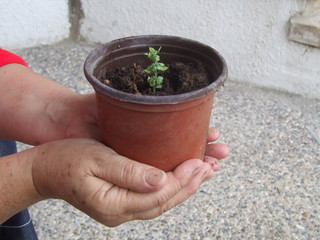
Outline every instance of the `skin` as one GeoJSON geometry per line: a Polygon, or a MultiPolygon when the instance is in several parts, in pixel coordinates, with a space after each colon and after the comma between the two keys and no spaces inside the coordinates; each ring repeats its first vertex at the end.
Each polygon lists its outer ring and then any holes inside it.
{"type": "MultiPolygon", "coordinates": [[[[187,160],[171,172],[166,173],[151,166],[139,163],[119,155],[111,149],[99,142],[99,134],[95,106],[95,95],[80,95],[44,77],[21,65],[15,64],[10,64],[0,68],[0,102],[6,102],[0,106],[0,138],[12,139],[33,145],[31,149],[0,158],[0,224],[16,213],[39,201],[50,198],[63,199],[101,223],[111,227],[117,226],[125,222],[137,219],[152,219],[160,215],[184,201],[197,191],[201,184],[212,177],[220,167],[219,160],[228,156],[229,150],[225,144],[217,143],[207,145],[205,161],[198,159],[187,160]]],[[[208,135],[208,142],[214,142],[220,137],[217,129],[210,129],[208,135]]]]}

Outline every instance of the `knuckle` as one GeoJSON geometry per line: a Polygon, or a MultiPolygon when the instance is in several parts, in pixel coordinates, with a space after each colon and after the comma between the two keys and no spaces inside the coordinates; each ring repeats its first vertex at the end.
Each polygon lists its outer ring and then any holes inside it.
{"type": "Polygon", "coordinates": [[[155,200],[154,206],[161,206],[165,205],[166,201],[167,203],[168,201],[170,198],[171,197],[167,195],[169,194],[159,194],[157,198],[155,200]]]}
{"type": "Polygon", "coordinates": [[[119,171],[121,171],[120,175],[123,180],[125,185],[130,185],[132,184],[135,177],[136,173],[135,163],[134,162],[130,160],[131,161],[125,161],[123,168],[119,171]]]}

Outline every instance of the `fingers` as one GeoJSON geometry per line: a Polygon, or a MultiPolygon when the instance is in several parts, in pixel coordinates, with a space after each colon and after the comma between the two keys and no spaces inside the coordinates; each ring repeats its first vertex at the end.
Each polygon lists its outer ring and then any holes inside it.
{"type": "Polygon", "coordinates": [[[132,190],[132,191],[142,193],[156,191],[163,187],[167,181],[167,176],[163,171],[145,164],[140,163],[119,155],[111,150],[109,150],[107,155],[105,154],[103,159],[98,159],[97,162],[98,164],[95,173],[96,176],[102,179],[104,179],[120,187],[132,190]]]}
{"type": "Polygon", "coordinates": [[[173,173],[170,173],[174,179],[169,181],[175,182],[176,186],[177,187],[175,191],[171,192],[172,185],[164,188],[161,194],[165,194],[165,191],[169,191],[170,193],[167,198],[164,198],[163,204],[146,211],[133,214],[133,218],[142,220],[151,219],[161,215],[165,212],[178,205],[186,200],[197,191],[202,183],[207,180],[211,178],[214,174],[214,172],[210,165],[199,160],[189,160],[183,164],[178,167],[173,173]],[[169,198],[173,193],[174,195],[170,198],[169,198]]]}
{"type": "Polygon", "coordinates": [[[212,177],[214,173],[210,166],[200,160],[193,159],[185,162],[176,168],[174,172],[168,173],[168,184],[163,187],[159,192],[153,194],[153,199],[148,197],[147,197],[144,205],[149,207],[144,209],[145,211],[136,212],[133,216],[138,219],[149,219],[154,218],[160,215],[174,207],[183,202],[196,192],[203,181],[212,177]]]}
{"type": "Polygon", "coordinates": [[[215,143],[213,144],[209,144],[207,145],[205,154],[206,156],[210,156],[219,160],[225,158],[229,155],[230,151],[227,145],[226,145],[222,143],[215,143]]]}
{"type": "Polygon", "coordinates": [[[218,171],[221,167],[220,161],[217,159],[209,156],[205,156],[205,157],[204,161],[209,164],[214,171],[218,171]]]}
{"type": "Polygon", "coordinates": [[[167,203],[169,199],[173,198],[174,196],[192,181],[194,181],[195,176],[199,176],[204,174],[204,170],[209,170],[211,166],[209,166],[202,161],[198,159],[192,159],[194,160],[189,160],[183,163],[174,170],[174,172],[170,172],[166,174],[168,179],[167,183],[163,187],[162,189],[154,193],[146,194],[141,200],[141,194],[134,193],[130,193],[127,195],[133,198],[129,201],[134,205],[128,206],[127,211],[132,212],[140,212],[151,209],[160,207],[167,203]]]}
{"type": "Polygon", "coordinates": [[[230,152],[230,151],[227,145],[226,144],[218,143],[213,143],[212,145],[212,142],[216,141],[220,137],[220,133],[217,129],[213,128],[210,128],[208,131],[208,138],[207,140],[209,144],[207,145],[205,155],[208,156],[215,158],[219,160],[224,158],[228,156],[230,152]]]}
{"type": "Polygon", "coordinates": [[[151,219],[159,216],[173,207],[183,202],[196,192],[203,181],[212,177],[214,173],[210,165],[198,159],[194,159],[185,162],[176,168],[174,172],[167,173],[168,180],[161,190],[150,193],[137,193],[115,186],[111,187],[102,183],[102,179],[98,181],[102,184],[100,188],[102,190],[99,194],[95,194],[94,203],[94,213],[90,215],[100,222],[108,226],[114,227],[128,221],[136,219],[151,219]]]}
{"type": "Polygon", "coordinates": [[[217,140],[218,140],[219,136],[220,138],[220,133],[217,129],[213,128],[209,128],[208,133],[207,141],[209,142],[213,142],[217,140]]]}

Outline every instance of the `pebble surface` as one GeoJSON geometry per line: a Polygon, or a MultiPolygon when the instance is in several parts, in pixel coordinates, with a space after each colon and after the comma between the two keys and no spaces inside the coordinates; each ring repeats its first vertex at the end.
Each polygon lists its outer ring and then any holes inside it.
{"type": "MultiPolygon", "coordinates": [[[[59,200],[48,200],[37,203],[29,208],[40,240],[51,239],[92,239],[96,240],[109,239],[143,240],[154,239],[173,240],[250,239],[311,239],[320,239],[320,101],[286,93],[261,88],[229,80],[224,88],[216,94],[214,107],[212,115],[211,126],[217,127],[221,132],[220,142],[227,143],[231,149],[231,155],[222,162],[222,169],[209,181],[204,183],[199,191],[187,201],[158,218],[148,221],[133,221],[114,228],[105,227],[63,201],[59,200]]],[[[32,69],[80,93],[94,92],[85,79],[83,72],[83,62],[94,46],[84,43],[64,43],[56,45],[13,51],[26,59],[32,69]]],[[[19,143],[20,150],[30,147],[19,143]]]]}

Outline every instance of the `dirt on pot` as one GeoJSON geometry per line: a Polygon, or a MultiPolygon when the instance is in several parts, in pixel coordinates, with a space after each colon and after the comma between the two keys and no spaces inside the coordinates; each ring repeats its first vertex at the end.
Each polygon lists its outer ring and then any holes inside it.
{"type": "MultiPolygon", "coordinates": [[[[174,62],[165,65],[169,67],[166,71],[158,73],[164,78],[162,88],[157,89],[156,95],[160,96],[181,94],[203,88],[209,85],[208,75],[204,65],[199,62],[181,63],[183,62],[174,62]]],[[[144,71],[147,66],[142,66],[134,63],[132,66],[125,66],[118,68],[111,72],[107,72],[105,76],[101,76],[99,80],[110,87],[125,92],[140,95],[153,95],[152,89],[147,81],[149,74],[144,71]]]]}

